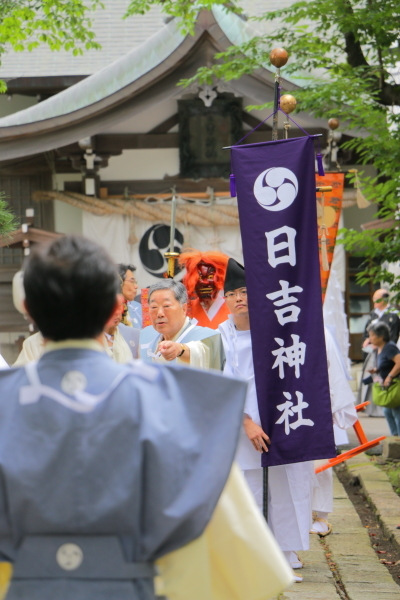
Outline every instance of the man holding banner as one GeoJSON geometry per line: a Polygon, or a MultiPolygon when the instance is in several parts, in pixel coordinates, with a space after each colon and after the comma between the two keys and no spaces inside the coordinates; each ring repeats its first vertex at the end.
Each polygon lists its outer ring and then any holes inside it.
{"type": "Polygon", "coordinates": [[[262,452],[261,463],[263,467],[285,467],[281,478],[274,479],[275,468],[269,470],[269,489],[270,497],[269,520],[284,553],[308,548],[311,511],[313,461],[335,456],[335,450],[323,322],[318,243],[314,162],[314,148],[312,136],[232,147],[232,165],[236,186],[245,265],[257,405],[262,430],[271,441],[268,452],[262,452]],[[295,534],[300,545],[289,547],[295,534]],[[276,504],[273,499],[275,494],[279,499],[276,504]],[[289,527],[292,517],[295,524],[289,527]]]}
{"type": "MultiPolygon", "coordinates": [[[[246,282],[244,268],[233,259],[229,259],[224,289],[226,302],[231,314],[226,321],[218,327],[223,341],[226,358],[224,373],[232,377],[238,377],[248,382],[248,391],[244,411],[243,426],[240,434],[236,460],[243,472],[246,480],[261,511],[263,507],[263,474],[260,453],[267,452],[270,440],[262,428],[257,402],[257,395],[255,385],[246,282]]],[[[309,549],[309,532],[311,524],[311,508],[313,481],[313,462],[277,466],[269,469],[269,524],[287,560],[293,568],[301,568],[302,564],[297,557],[296,551],[309,549]]],[[[301,583],[302,577],[296,575],[295,580],[301,583]]]]}
{"type": "Polygon", "coordinates": [[[262,466],[272,466],[309,461],[335,456],[335,452],[323,322],[318,243],[314,162],[314,148],[312,136],[232,147],[232,163],[235,177],[246,274],[256,390],[262,428],[271,439],[270,451],[262,455],[262,466]]]}

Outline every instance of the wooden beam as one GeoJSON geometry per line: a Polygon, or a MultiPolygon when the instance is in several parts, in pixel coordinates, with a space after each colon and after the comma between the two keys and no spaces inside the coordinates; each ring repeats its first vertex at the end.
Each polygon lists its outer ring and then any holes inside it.
{"type": "Polygon", "coordinates": [[[162,133],[158,134],[154,133],[143,134],[129,133],[127,134],[100,134],[95,136],[95,152],[99,154],[108,154],[112,155],[120,152],[125,149],[141,149],[164,148],[179,148],[179,133],[162,133]]]}
{"type": "Polygon", "coordinates": [[[176,113],[158,125],[148,132],[150,134],[157,134],[168,133],[170,129],[171,129],[176,125],[179,123],[179,117],[178,113],[176,113]]]}
{"type": "Polygon", "coordinates": [[[16,230],[13,234],[2,236],[0,236],[0,247],[9,247],[11,248],[22,247],[22,242],[25,240],[29,240],[30,243],[50,242],[61,237],[64,234],[60,234],[44,230],[29,227],[28,232],[24,233],[21,229],[16,230]]]}
{"type": "MultiPolygon", "coordinates": [[[[113,181],[101,180],[101,187],[107,187],[109,196],[118,195],[123,195],[126,188],[130,194],[143,194],[147,195],[156,194],[169,193],[174,185],[177,193],[185,195],[187,193],[206,192],[208,187],[213,188],[215,192],[225,192],[229,191],[229,181],[221,178],[202,179],[197,181],[190,179],[182,179],[177,176],[166,179],[158,180],[125,180],[113,181]]],[[[65,192],[76,192],[81,193],[81,182],[65,182],[65,192]]]]}
{"type": "Polygon", "coordinates": [[[7,94],[17,94],[33,96],[40,94],[46,97],[60,92],[81,81],[87,77],[87,75],[64,75],[60,76],[45,76],[23,77],[12,78],[7,81],[7,94]]]}

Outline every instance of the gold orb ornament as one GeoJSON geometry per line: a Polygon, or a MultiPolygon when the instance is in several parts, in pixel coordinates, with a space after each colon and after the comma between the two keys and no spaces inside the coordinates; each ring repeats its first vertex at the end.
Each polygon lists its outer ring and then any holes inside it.
{"type": "Polygon", "coordinates": [[[339,127],[340,123],[338,119],[336,118],[330,118],[328,121],[328,125],[331,130],[335,130],[339,127]]]}
{"type": "Polygon", "coordinates": [[[269,56],[271,64],[277,68],[283,67],[288,61],[289,57],[288,53],[285,49],[281,48],[276,48],[271,51],[271,52],[269,56]]]}
{"type": "Polygon", "coordinates": [[[293,96],[289,94],[284,94],[280,99],[280,106],[283,111],[287,114],[289,114],[295,110],[297,103],[296,98],[293,96]]]}

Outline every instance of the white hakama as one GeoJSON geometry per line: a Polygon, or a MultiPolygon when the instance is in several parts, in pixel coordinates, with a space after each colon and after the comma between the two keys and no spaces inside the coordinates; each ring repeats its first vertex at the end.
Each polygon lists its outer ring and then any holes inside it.
{"type": "MultiPolygon", "coordinates": [[[[325,328],[325,335],[328,365],[328,371],[332,410],[333,420],[336,427],[343,431],[352,426],[357,420],[357,413],[354,405],[355,397],[349,385],[338,345],[329,329],[325,328]]],[[[315,475],[312,508],[319,513],[328,513],[333,511],[333,483],[332,468],[315,475]]],[[[316,461],[316,465],[319,466],[327,461],[316,461]]]]}
{"type": "MultiPolygon", "coordinates": [[[[306,462],[287,465],[282,465],[269,468],[269,480],[268,523],[281,549],[286,552],[304,550],[309,549],[309,532],[311,524],[311,507],[313,488],[313,462],[306,462]]],[[[224,371],[227,375],[243,379],[248,382],[248,391],[244,411],[256,424],[261,425],[258,407],[255,383],[250,330],[240,331],[235,328],[232,315],[218,327],[222,337],[226,359],[224,371]]],[[[263,505],[263,470],[261,466],[261,455],[255,450],[242,427],[240,434],[236,459],[252,492],[258,506],[262,511],[263,505]]]]}

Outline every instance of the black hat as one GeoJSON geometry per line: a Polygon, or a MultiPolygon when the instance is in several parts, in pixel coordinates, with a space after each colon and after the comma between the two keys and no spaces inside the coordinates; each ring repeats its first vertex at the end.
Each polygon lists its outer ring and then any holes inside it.
{"type": "Polygon", "coordinates": [[[225,294],[230,291],[241,288],[246,287],[245,272],[244,267],[234,259],[229,258],[225,277],[224,288],[224,292],[225,294]]]}

